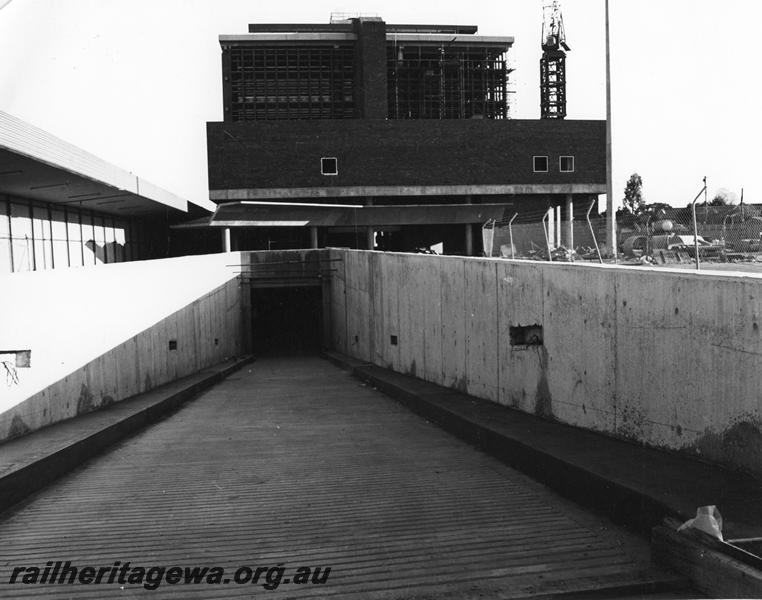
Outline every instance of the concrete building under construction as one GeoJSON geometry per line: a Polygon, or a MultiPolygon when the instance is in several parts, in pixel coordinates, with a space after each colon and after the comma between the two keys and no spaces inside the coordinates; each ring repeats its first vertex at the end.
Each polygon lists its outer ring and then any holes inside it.
{"type": "Polygon", "coordinates": [[[387,24],[380,18],[359,17],[322,24],[251,24],[246,35],[221,35],[224,121],[207,123],[210,199],[219,205],[209,224],[231,230],[233,248],[256,249],[335,245],[392,250],[409,250],[441,243],[446,253],[479,254],[478,226],[489,219],[501,220],[517,212],[538,214],[550,206],[587,205],[593,196],[605,191],[605,121],[510,120],[511,36],[479,36],[475,26],[387,24]]]}

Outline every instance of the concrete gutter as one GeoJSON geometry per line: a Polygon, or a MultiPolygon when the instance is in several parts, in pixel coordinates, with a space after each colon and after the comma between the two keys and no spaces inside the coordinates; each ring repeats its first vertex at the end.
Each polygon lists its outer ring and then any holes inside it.
{"type": "Polygon", "coordinates": [[[614,521],[650,537],[652,528],[669,516],[683,522],[695,516],[697,506],[716,504],[723,516],[725,536],[730,539],[762,536],[762,485],[754,478],[666,451],[646,447],[598,433],[547,420],[485,400],[330,352],[325,352],[326,358],[403,403],[413,411],[462,439],[475,445],[584,506],[606,514],[614,521]]]}
{"type": "Polygon", "coordinates": [[[160,420],[202,392],[253,360],[252,356],[225,362],[97,411],[58,423],[0,445],[0,515],[32,494],[104,451],[117,442],[137,432],[144,427],[160,420]]]}

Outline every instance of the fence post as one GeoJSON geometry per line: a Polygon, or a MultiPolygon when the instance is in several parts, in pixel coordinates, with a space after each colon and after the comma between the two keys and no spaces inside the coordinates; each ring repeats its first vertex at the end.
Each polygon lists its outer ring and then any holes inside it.
{"type": "Polygon", "coordinates": [[[698,244],[697,237],[697,222],[695,206],[695,200],[692,205],[692,215],[693,225],[694,241],[695,261],[697,270],[700,270],[700,265],[698,244]]]}
{"type": "Polygon", "coordinates": [[[586,214],[586,218],[591,234],[599,260],[601,264],[603,263],[602,258],[597,241],[590,219],[590,213],[593,207],[598,200],[594,198],[591,203],[588,209],[586,214]]]}
{"type": "Polygon", "coordinates": [[[546,247],[548,252],[548,261],[552,262],[551,246],[549,237],[550,217],[554,210],[551,206],[545,213],[542,220],[546,243],[546,247]],[[547,219],[547,224],[545,223],[547,219]]]}
{"type": "Polygon", "coordinates": [[[573,207],[572,194],[566,194],[567,227],[566,238],[567,246],[570,251],[569,257],[573,262],[574,252],[574,240],[573,223],[574,219],[573,214],[573,207]]]}
{"type": "Polygon", "coordinates": [[[702,189],[696,196],[691,204],[692,212],[693,225],[694,241],[694,245],[696,269],[700,271],[699,246],[698,241],[697,222],[695,204],[702,194],[706,194],[707,187],[706,184],[706,178],[704,175],[703,182],[704,184],[702,189]]]}
{"type": "Polygon", "coordinates": [[[496,223],[495,219],[489,219],[482,225],[482,238],[483,254],[487,257],[491,257],[493,252],[494,230],[496,223]]]}
{"type": "Polygon", "coordinates": [[[509,234],[511,249],[511,258],[515,260],[515,255],[513,239],[512,232],[512,224],[515,219],[518,215],[518,213],[515,213],[508,223],[509,230],[509,234]]]}

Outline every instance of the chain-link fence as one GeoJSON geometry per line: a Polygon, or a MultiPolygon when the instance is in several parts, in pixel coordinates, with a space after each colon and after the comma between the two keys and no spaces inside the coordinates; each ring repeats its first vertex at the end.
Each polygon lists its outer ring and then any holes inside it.
{"type": "Polygon", "coordinates": [[[491,221],[483,226],[483,244],[485,255],[509,258],[560,261],[591,260],[600,261],[605,254],[605,249],[601,249],[601,240],[605,239],[605,218],[590,214],[595,202],[584,209],[575,211],[571,217],[561,206],[540,210],[518,212],[501,221],[491,221]]]}
{"type": "Polygon", "coordinates": [[[751,205],[714,206],[704,203],[682,207],[655,204],[636,214],[618,211],[616,222],[618,246],[616,258],[604,244],[606,237],[606,218],[592,213],[593,203],[586,214],[576,210],[570,220],[564,207],[513,213],[510,218],[485,224],[483,228],[484,255],[507,258],[561,261],[616,261],[625,264],[689,264],[698,266],[705,263],[754,261],[762,263],[762,207],[751,205]]]}
{"type": "Polygon", "coordinates": [[[652,207],[636,215],[621,215],[618,219],[622,255],[625,260],[637,259],[658,264],[694,262],[697,266],[701,263],[749,261],[762,261],[762,210],[754,205],[716,206],[704,203],[676,208],[665,205],[652,207]]]}

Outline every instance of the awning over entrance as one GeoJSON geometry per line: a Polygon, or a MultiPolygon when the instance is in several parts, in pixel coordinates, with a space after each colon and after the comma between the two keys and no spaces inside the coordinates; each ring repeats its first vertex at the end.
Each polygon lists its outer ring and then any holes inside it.
{"type": "Polygon", "coordinates": [[[221,227],[367,227],[382,228],[386,226],[417,225],[475,224],[492,219],[499,220],[510,216],[511,204],[453,204],[374,206],[270,202],[241,201],[219,205],[211,217],[180,225],[175,227],[187,228],[212,226],[221,227]]]}

